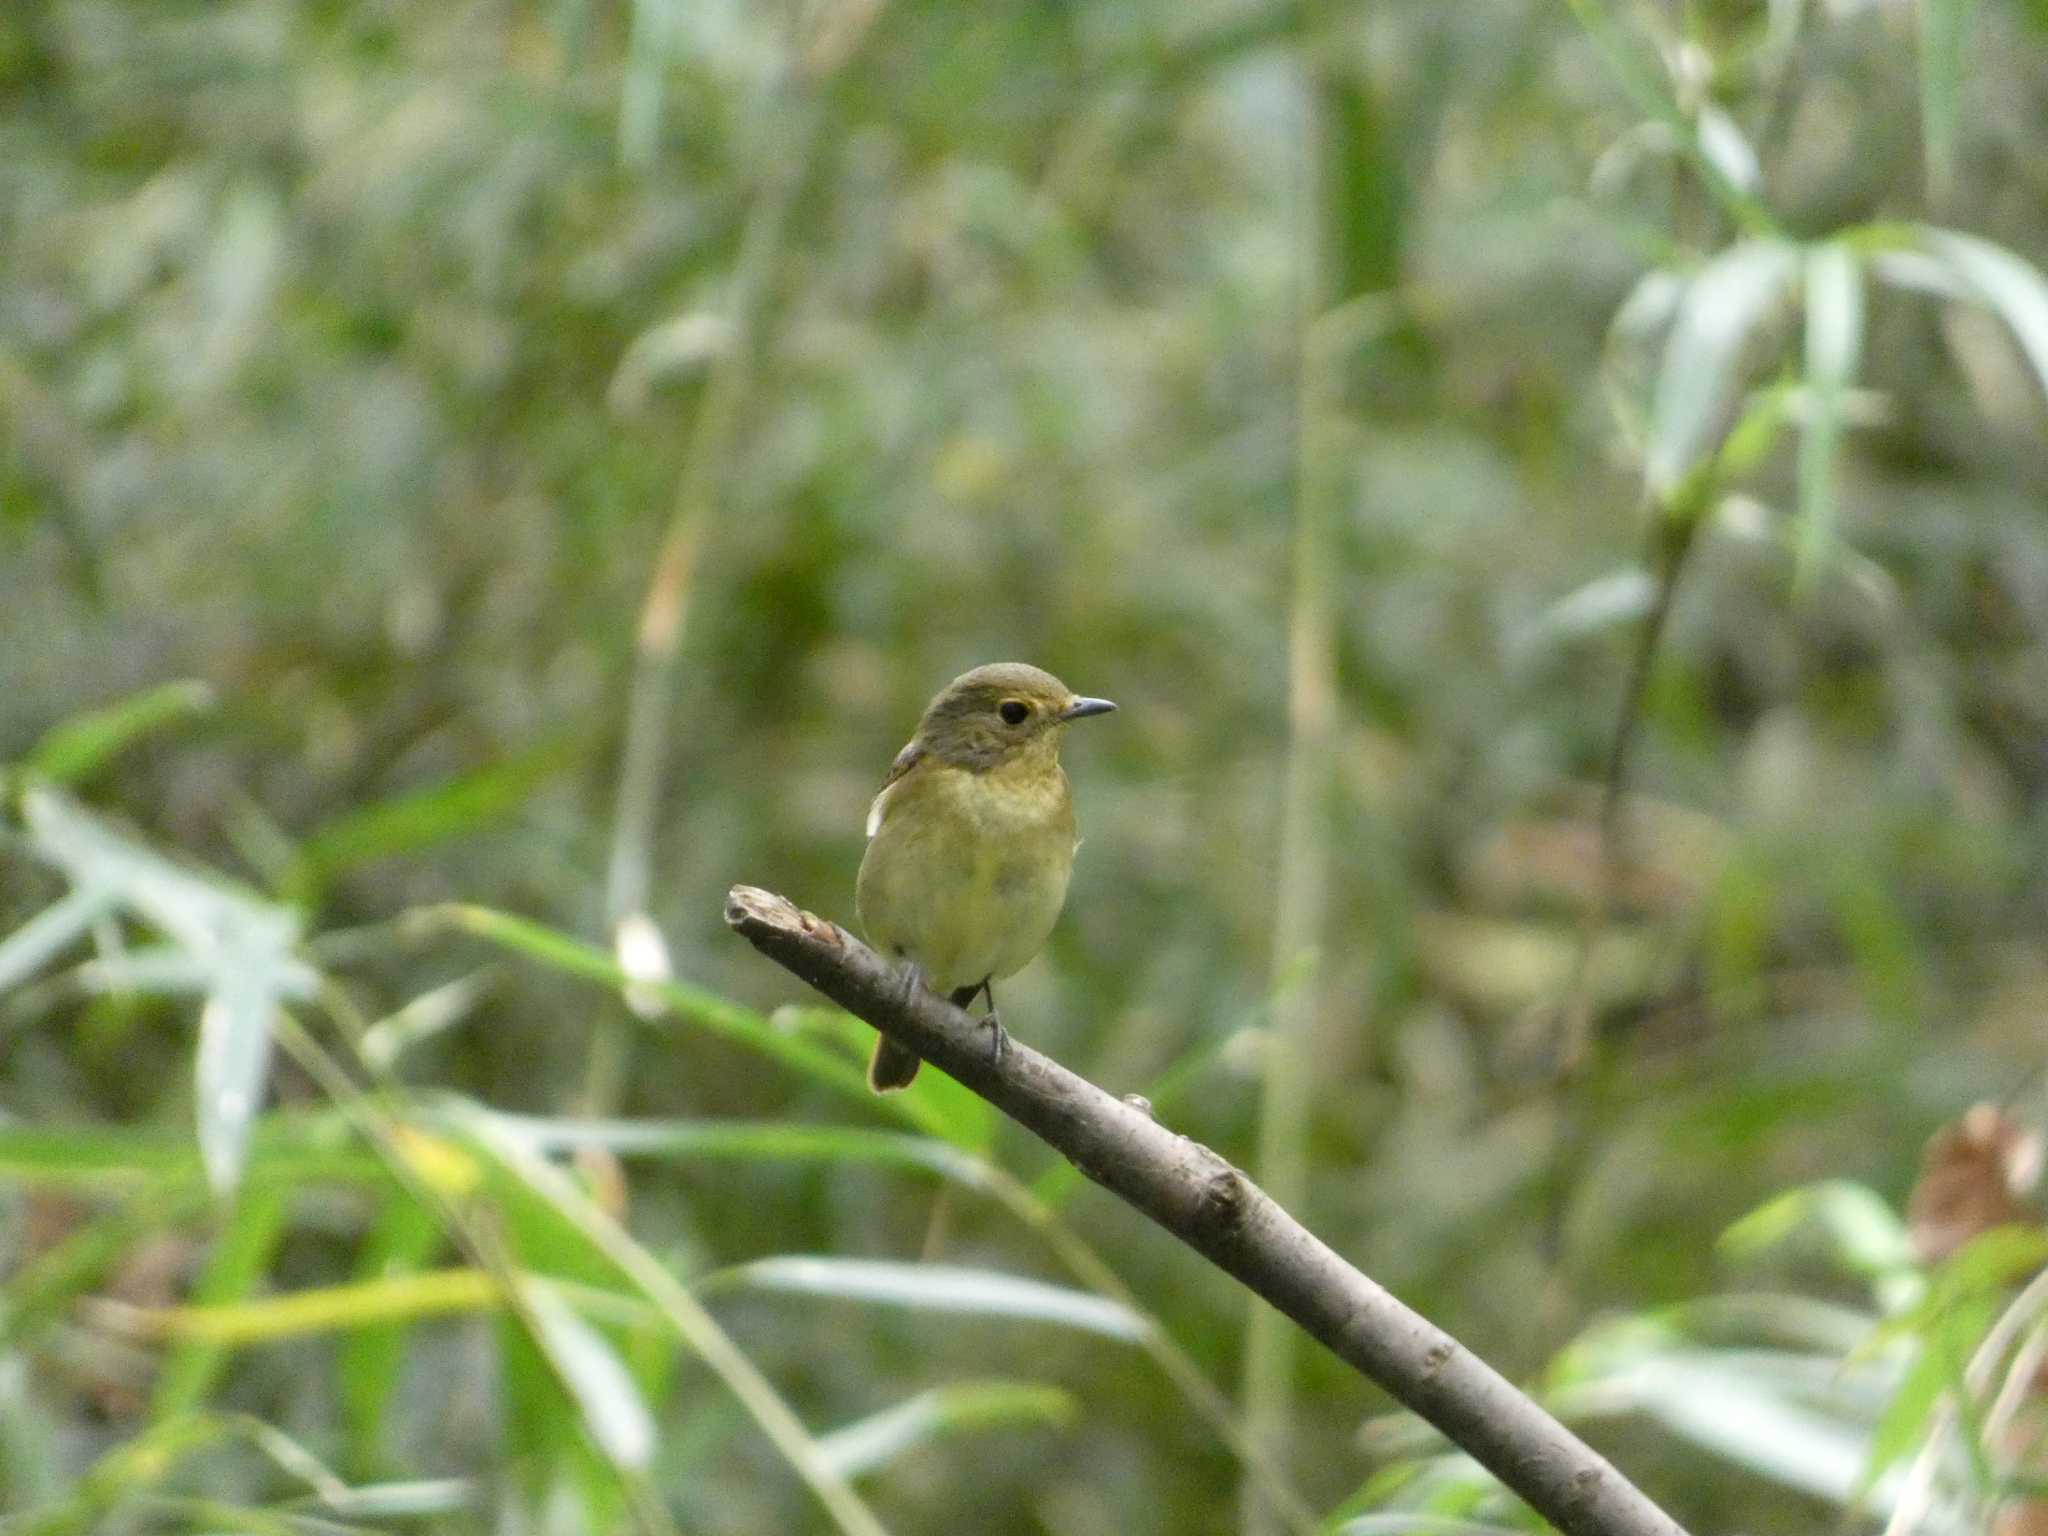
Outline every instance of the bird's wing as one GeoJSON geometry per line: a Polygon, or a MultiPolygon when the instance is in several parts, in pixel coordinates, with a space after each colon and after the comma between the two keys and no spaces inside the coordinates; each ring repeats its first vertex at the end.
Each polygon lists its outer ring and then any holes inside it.
{"type": "Polygon", "coordinates": [[[871,803],[866,823],[866,836],[871,839],[880,831],[885,813],[885,805],[891,788],[918,763],[925,757],[925,750],[913,741],[905,746],[896,756],[881,788],[871,803]]]}

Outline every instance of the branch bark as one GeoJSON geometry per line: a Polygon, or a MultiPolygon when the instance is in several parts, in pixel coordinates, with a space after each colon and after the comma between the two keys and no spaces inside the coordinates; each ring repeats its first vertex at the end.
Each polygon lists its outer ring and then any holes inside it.
{"type": "Polygon", "coordinates": [[[729,926],[803,981],[961,1082],[1059,1151],[1092,1180],[1116,1194],[1254,1291],[1316,1339],[1442,1431],[1568,1536],[1685,1536],[1682,1528],[1598,1454],[1486,1364],[1337,1255],[1217,1153],[1156,1123],[1144,1107],[1117,1098],[1018,1041],[993,1060],[985,1027],[926,990],[907,993],[899,970],[842,929],[758,887],[736,886],[728,894],[724,915],[729,926]]]}

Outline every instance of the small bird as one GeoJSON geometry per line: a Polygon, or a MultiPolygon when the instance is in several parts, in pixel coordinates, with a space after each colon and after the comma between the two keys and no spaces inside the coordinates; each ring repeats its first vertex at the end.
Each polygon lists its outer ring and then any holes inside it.
{"type": "MultiPolygon", "coordinates": [[[[1042,949],[1063,905],[1078,841],[1071,786],[1059,760],[1060,741],[1068,722],[1116,710],[1109,700],[1078,696],[1050,673],[1019,662],[981,665],[950,682],[929,704],[910,743],[898,754],[868,813],[868,848],[857,876],[856,911],[871,944],[905,963],[906,986],[925,985],[964,1009],[979,993],[986,997],[994,1052],[1000,1057],[1005,1039],[995,1008],[991,982],[1013,975],[1042,949]]],[[[867,1080],[877,1093],[907,1088],[921,1065],[916,1053],[884,1036],[877,1041],[867,1080]]]]}

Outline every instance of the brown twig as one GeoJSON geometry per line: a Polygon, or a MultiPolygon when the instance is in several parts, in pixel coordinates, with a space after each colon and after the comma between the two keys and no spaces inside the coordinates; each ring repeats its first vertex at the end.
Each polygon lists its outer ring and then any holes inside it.
{"type": "Polygon", "coordinates": [[[1482,1361],[1338,1256],[1221,1156],[1157,1124],[1142,1107],[1118,1099],[1018,1041],[995,1057],[986,1028],[930,992],[906,990],[900,972],[842,929],[765,890],[738,885],[727,895],[725,921],[765,955],[981,1096],[1060,1152],[1085,1173],[1255,1291],[1320,1342],[1446,1434],[1568,1536],[1683,1536],[1682,1529],[1599,1455],[1482,1361]]]}

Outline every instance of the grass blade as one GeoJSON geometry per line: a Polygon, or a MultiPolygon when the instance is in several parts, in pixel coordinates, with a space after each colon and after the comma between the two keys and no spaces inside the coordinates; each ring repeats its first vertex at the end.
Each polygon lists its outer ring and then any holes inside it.
{"type": "Polygon", "coordinates": [[[1753,333],[1783,298],[1801,263],[1798,248],[1778,240],[1744,240],[1715,257],[1696,273],[1688,287],[1667,342],[1655,390],[1645,462],[1646,487],[1662,505],[1712,452],[1737,397],[1744,351],[1753,333]]]}
{"type": "Polygon", "coordinates": [[[2024,258],[1993,242],[1948,229],[1926,228],[1920,234],[1922,247],[1949,267],[1980,301],[2005,321],[2044,391],[2048,393],[2048,278],[2024,258]]]}
{"type": "MultiPolygon", "coordinates": [[[[239,1301],[255,1288],[267,1272],[285,1231],[289,1208],[287,1193],[276,1187],[246,1192],[237,1202],[228,1223],[216,1243],[192,1299],[194,1306],[211,1309],[239,1301]]],[[[188,1340],[174,1349],[164,1364],[153,1395],[151,1413],[155,1422],[162,1425],[198,1409],[219,1377],[226,1360],[226,1347],[212,1341],[188,1340]]]]}
{"type": "Polygon", "coordinates": [[[1073,1422],[1078,1406],[1071,1394],[1057,1388],[1034,1383],[992,1380],[953,1383],[919,1393],[914,1397],[836,1430],[820,1439],[821,1454],[841,1475],[851,1478],[875,1472],[920,1446],[949,1435],[998,1426],[1042,1424],[1060,1427],[1073,1422]]]}
{"type": "Polygon", "coordinates": [[[1845,395],[1855,382],[1862,342],[1864,299],[1862,271],[1857,256],[1837,242],[1811,249],[1805,262],[1805,377],[1807,408],[1802,424],[1799,464],[1800,525],[1795,580],[1808,587],[1827,557],[1834,535],[1837,513],[1837,461],[1845,395]]]}
{"type": "Polygon", "coordinates": [[[576,1401],[586,1428],[604,1455],[616,1466],[636,1471],[645,1469],[652,1457],[656,1438],[654,1421],[629,1372],[601,1333],[577,1315],[552,1287],[531,1281],[520,1287],[526,1311],[540,1347],[547,1352],[559,1376],[576,1401]]]}
{"type": "Polygon", "coordinates": [[[1930,202],[1939,208],[1947,203],[1955,178],[1967,35],[1976,0],[1919,0],[1919,51],[1923,153],[1930,202]]]}
{"type": "MultiPolygon", "coordinates": [[[[356,1328],[338,1347],[336,1358],[337,1388],[351,1471],[360,1476],[381,1464],[385,1453],[383,1430],[391,1398],[402,1376],[406,1334],[402,1322],[356,1328]]],[[[388,1200],[365,1242],[355,1268],[356,1279],[365,1282],[415,1278],[446,1241],[431,1209],[403,1192],[388,1200]]]]}
{"type": "Polygon", "coordinates": [[[40,969],[50,959],[82,935],[113,905],[110,896],[95,888],[81,886],[39,913],[0,942],[0,993],[12,989],[40,969]]]}
{"type": "Polygon", "coordinates": [[[278,1000],[267,975],[228,976],[202,1009],[195,1073],[195,1106],[202,1159],[214,1189],[224,1193],[232,1190],[240,1180],[250,1134],[260,1103],[272,1049],[271,1027],[278,1000]]]}
{"type": "Polygon", "coordinates": [[[943,1133],[945,1125],[909,1094],[878,1099],[866,1086],[864,1070],[852,1059],[825,1049],[804,1037],[779,1031],[768,1020],[713,993],[680,981],[631,979],[608,951],[530,920],[476,906],[456,905],[431,909],[426,917],[555,969],[624,991],[629,986],[651,993],[687,1022],[769,1057],[799,1074],[869,1107],[912,1121],[920,1129],[943,1133]]]}
{"type": "Polygon", "coordinates": [[[517,1115],[465,1106],[465,1115],[488,1114],[493,1127],[539,1154],[556,1154],[599,1146],[622,1157],[818,1162],[836,1166],[866,1162],[925,1171],[974,1189],[988,1186],[987,1165],[942,1140],[898,1132],[774,1121],[569,1119],[517,1115]]]}
{"type": "Polygon", "coordinates": [[[319,828],[304,842],[286,882],[288,896],[299,903],[312,906],[335,876],[366,862],[415,851],[462,836],[513,812],[565,766],[570,754],[565,744],[555,743],[454,779],[357,808],[319,828]]]}
{"type": "Polygon", "coordinates": [[[566,1174],[503,1135],[494,1135],[487,1119],[476,1122],[479,1137],[509,1174],[525,1183],[594,1246],[665,1318],[677,1336],[717,1375],[847,1536],[886,1536],[883,1526],[842,1477],[822,1460],[817,1443],[767,1379],[697,1299],[659,1261],[589,1199],[566,1174]]]}
{"type": "Polygon", "coordinates": [[[946,1312],[1046,1322],[1128,1342],[1142,1342],[1148,1331],[1147,1321],[1128,1307],[1106,1297],[999,1272],[947,1265],[800,1255],[765,1258],[708,1276],[702,1284],[707,1291],[740,1288],[853,1300],[926,1312],[946,1312]]]}
{"type": "Polygon", "coordinates": [[[190,679],[172,682],[129,697],[103,709],[80,715],[54,726],[29,752],[24,764],[31,772],[55,784],[74,784],[90,776],[138,738],[214,707],[215,693],[206,683],[190,679]]]}

